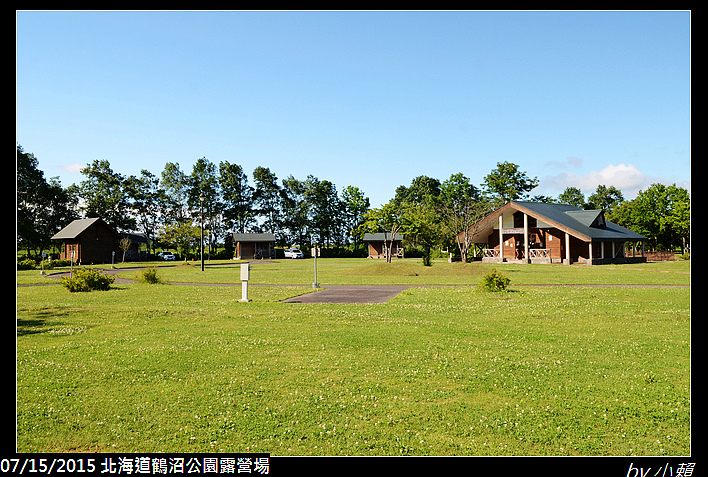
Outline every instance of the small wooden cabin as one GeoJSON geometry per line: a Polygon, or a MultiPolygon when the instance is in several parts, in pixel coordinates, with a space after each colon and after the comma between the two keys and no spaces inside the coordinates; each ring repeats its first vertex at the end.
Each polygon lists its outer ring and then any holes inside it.
{"type": "Polygon", "coordinates": [[[403,235],[399,234],[395,234],[392,241],[390,233],[365,233],[362,241],[368,245],[368,258],[385,258],[385,242],[390,243],[391,249],[391,258],[404,258],[403,235]]]}
{"type": "Polygon", "coordinates": [[[275,238],[274,234],[268,233],[245,233],[241,234],[233,233],[233,239],[235,247],[234,259],[244,260],[268,258],[275,258],[275,238]]]}
{"type": "Polygon", "coordinates": [[[92,264],[111,263],[114,258],[113,251],[117,260],[123,256],[119,245],[122,237],[119,233],[100,218],[76,219],[50,239],[62,242],[59,259],[72,259],[72,251],[74,262],[82,264],[92,264]]]}

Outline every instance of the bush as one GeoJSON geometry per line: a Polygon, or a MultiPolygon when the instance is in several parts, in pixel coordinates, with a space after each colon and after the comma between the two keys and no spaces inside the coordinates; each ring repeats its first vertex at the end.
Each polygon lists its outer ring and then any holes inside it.
{"type": "Polygon", "coordinates": [[[36,262],[32,259],[25,259],[17,262],[17,270],[31,270],[35,269],[36,265],[36,262]]]}
{"type": "Polygon", "coordinates": [[[136,277],[139,281],[146,283],[152,284],[156,284],[163,283],[161,279],[157,274],[157,267],[150,267],[145,269],[140,272],[137,272],[136,277]]]}
{"type": "Polygon", "coordinates": [[[110,286],[115,280],[115,277],[102,274],[95,269],[89,268],[80,268],[72,273],[72,277],[66,277],[62,278],[62,285],[67,288],[70,292],[86,292],[94,290],[108,290],[110,286]]]}
{"type": "MultiPolygon", "coordinates": [[[[67,259],[55,259],[51,261],[51,268],[60,267],[67,267],[71,265],[72,264],[71,260],[67,259]]],[[[49,264],[45,261],[45,268],[47,268],[49,264]]]]}
{"type": "Polygon", "coordinates": [[[494,292],[505,291],[510,281],[505,275],[494,268],[491,272],[484,276],[480,285],[481,289],[490,291],[494,292]]]}

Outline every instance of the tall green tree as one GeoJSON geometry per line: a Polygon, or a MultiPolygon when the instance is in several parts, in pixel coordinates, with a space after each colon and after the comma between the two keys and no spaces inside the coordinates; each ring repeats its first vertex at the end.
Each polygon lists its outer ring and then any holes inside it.
{"type": "Polygon", "coordinates": [[[275,234],[279,228],[281,194],[276,176],[269,168],[258,166],[253,173],[253,178],[255,186],[253,194],[253,202],[257,215],[262,218],[262,224],[259,229],[275,234]]]}
{"type": "Polygon", "coordinates": [[[393,199],[394,203],[399,204],[402,210],[401,218],[404,226],[405,240],[408,245],[422,248],[422,258],[424,265],[428,266],[432,264],[431,257],[432,249],[439,244],[442,239],[442,226],[440,218],[435,209],[435,201],[440,194],[440,180],[428,176],[422,175],[413,179],[408,187],[404,186],[399,186],[393,199]]]}
{"type": "Polygon", "coordinates": [[[140,176],[129,176],[124,183],[128,194],[131,199],[132,210],[135,217],[138,228],[145,235],[148,240],[149,251],[154,252],[154,240],[156,237],[156,232],[163,220],[167,207],[167,197],[164,189],[160,188],[159,183],[159,178],[146,169],[142,169],[140,176]]]}
{"type": "Polygon", "coordinates": [[[245,233],[250,226],[255,223],[255,217],[252,210],[253,198],[253,189],[248,183],[248,179],[242,167],[237,164],[232,164],[226,161],[222,161],[219,165],[219,183],[223,205],[224,220],[228,228],[232,229],[236,232],[241,233],[245,233]]]}
{"type": "Polygon", "coordinates": [[[443,228],[443,224],[440,219],[440,216],[435,209],[432,201],[426,201],[421,204],[404,203],[401,218],[403,225],[403,230],[407,237],[414,236],[417,244],[422,248],[422,261],[424,266],[432,266],[432,261],[431,256],[433,248],[441,243],[444,235],[443,228]]]}
{"type": "Polygon", "coordinates": [[[485,191],[494,202],[499,206],[511,201],[527,198],[529,192],[538,186],[539,182],[537,178],[529,178],[525,172],[521,171],[519,166],[513,163],[507,162],[501,162],[484,178],[484,187],[485,191]]]}
{"type": "Polygon", "coordinates": [[[113,171],[108,160],[94,160],[94,162],[81,169],[81,173],[87,178],[78,185],[82,201],[80,209],[85,217],[100,217],[108,224],[118,230],[132,230],[135,226],[135,220],[130,213],[130,199],[125,187],[125,177],[121,174],[113,171]]]}
{"type": "Polygon", "coordinates": [[[282,203],[281,207],[282,213],[282,217],[281,222],[284,243],[288,245],[297,245],[301,247],[305,247],[309,245],[310,241],[309,225],[310,205],[305,195],[306,191],[306,184],[291,175],[282,180],[282,187],[281,191],[282,203]]]}
{"type": "Polygon", "coordinates": [[[167,162],[161,174],[160,187],[165,191],[167,202],[167,208],[165,218],[165,222],[186,223],[191,220],[189,210],[189,182],[188,177],[181,169],[178,163],[167,162]]]}
{"type": "Polygon", "coordinates": [[[434,178],[422,175],[414,178],[409,186],[399,186],[396,190],[393,201],[406,202],[413,204],[420,204],[429,203],[433,197],[437,197],[440,193],[440,181],[434,178]]]}
{"type": "Polygon", "coordinates": [[[573,187],[567,187],[564,192],[559,195],[558,200],[559,203],[574,206],[582,209],[585,208],[585,198],[582,192],[579,188],[573,187]]]}
{"type": "Polygon", "coordinates": [[[596,191],[588,197],[585,207],[587,209],[603,209],[609,212],[611,212],[625,200],[620,190],[614,186],[598,185],[596,191]]]}
{"type": "Polygon", "coordinates": [[[320,245],[342,245],[343,238],[342,229],[342,224],[340,220],[343,210],[343,205],[334,184],[327,180],[321,180],[311,175],[305,180],[305,197],[310,205],[310,225],[311,231],[315,238],[316,243],[320,245]]]}
{"type": "Polygon", "coordinates": [[[215,165],[203,156],[194,163],[192,172],[188,179],[189,186],[188,193],[188,203],[193,213],[193,217],[200,222],[200,226],[204,227],[206,237],[210,253],[214,250],[216,238],[223,234],[223,228],[221,220],[222,201],[219,192],[219,185],[215,165]]]}
{"type": "MultiPolygon", "coordinates": [[[[668,218],[668,223],[672,230],[673,234],[679,238],[683,252],[688,253],[689,251],[691,226],[690,221],[691,214],[690,209],[690,196],[688,192],[685,188],[677,187],[675,184],[669,187],[669,195],[671,202],[671,211],[668,218]]],[[[670,243],[671,248],[674,243],[670,243]]]]}
{"type": "Polygon", "coordinates": [[[352,239],[355,249],[361,244],[363,236],[356,231],[361,223],[364,215],[370,209],[370,201],[363,191],[357,187],[349,185],[342,190],[341,196],[344,207],[344,214],[343,218],[345,223],[345,228],[352,239]]]}
{"type": "Polygon", "coordinates": [[[199,249],[201,237],[201,230],[199,226],[191,223],[183,222],[168,223],[160,232],[159,239],[161,243],[167,244],[170,248],[174,248],[186,259],[187,255],[191,253],[194,249],[199,249]]]}
{"type": "Polygon", "coordinates": [[[42,240],[42,232],[36,223],[38,218],[42,213],[41,207],[43,192],[47,185],[44,174],[38,167],[39,163],[33,153],[25,153],[20,145],[17,145],[17,180],[16,184],[17,198],[17,244],[25,249],[29,255],[32,249],[41,246],[42,240]]]}
{"type": "Polygon", "coordinates": [[[392,200],[378,208],[372,208],[365,213],[362,222],[358,228],[359,233],[383,233],[385,238],[384,243],[384,254],[387,263],[392,263],[392,249],[393,241],[398,234],[404,229],[405,223],[403,217],[407,206],[397,201],[392,200]]]}
{"type": "Polygon", "coordinates": [[[442,223],[448,237],[457,245],[462,261],[467,262],[474,234],[478,231],[474,229],[474,225],[491,211],[494,204],[484,198],[482,192],[471,183],[470,179],[460,173],[455,173],[442,183],[439,197],[435,202],[435,206],[442,219],[442,223]]]}
{"type": "Polygon", "coordinates": [[[690,228],[690,197],[687,190],[674,185],[668,186],[656,183],[639,192],[634,200],[623,204],[608,215],[608,219],[648,237],[650,247],[655,250],[673,250],[674,246],[681,245],[687,251],[690,228]]]}
{"type": "Polygon", "coordinates": [[[36,250],[39,254],[52,246],[51,237],[62,228],[78,217],[76,188],[63,188],[57,178],[50,178],[48,182],[44,177],[44,173],[39,168],[39,162],[33,153],[25,153],[22,147],[17,145],[17,180],[16,184],[17,198],[17,244],[30,254],[32,250],[36,250]]]}

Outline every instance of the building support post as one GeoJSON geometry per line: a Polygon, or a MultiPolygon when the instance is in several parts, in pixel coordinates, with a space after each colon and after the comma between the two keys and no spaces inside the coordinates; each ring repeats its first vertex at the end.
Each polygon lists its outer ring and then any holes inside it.
{"type": "Polygon", "coordinates": [[[528,220],[528,216],[525,212],[524,215],[524,263],[530,263],[529,250],[528,220]]]}
{"type": "Polygon", "coordinates": [[[571,264],[570,251],[570,236],[566,231],[565,236],[565,246],[566,264],[569,265],[571,264]]]}
{"type": "Polygon", "coordinates": [[[501,213],[499,216],[499,242],[500,246],[499,257],[500,263],[503,263],[504,259],[503,246],[504,248],[503,235],[503,216],[501,213]]]}

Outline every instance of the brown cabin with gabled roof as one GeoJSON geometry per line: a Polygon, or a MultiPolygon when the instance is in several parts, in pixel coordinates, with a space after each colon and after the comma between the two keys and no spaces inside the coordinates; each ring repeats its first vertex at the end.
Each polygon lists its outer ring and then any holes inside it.
{"type": "Polygon", "coordinates": [[[390,233],[364,233],[363,242],[367,245],[368,253],[368,258],[386,258],[386,248],[391,246],[391,257],[404,258],[403,235],[396,233],[392,240],[390,233]]]}
{"type": "Polygon", "coordinates": [[[235,247],[234,259],[245,260],[254,259],[275,258],[275,252],[274,245],[276,240],[274,234],[270,233],[233,233],[233,239],[235,247]]]}
{"type": "Polygon", "coordinates": [[[75,262],[82,264],[90,264],[111,263],[114,258],[113,253],[118,257],[122,257],[122,252],[119,245],[122,237],[119,233],[100,218],[76,219],[50,239],[63,242],[61,248],[59,259],[71,259],[75,262]]]}

